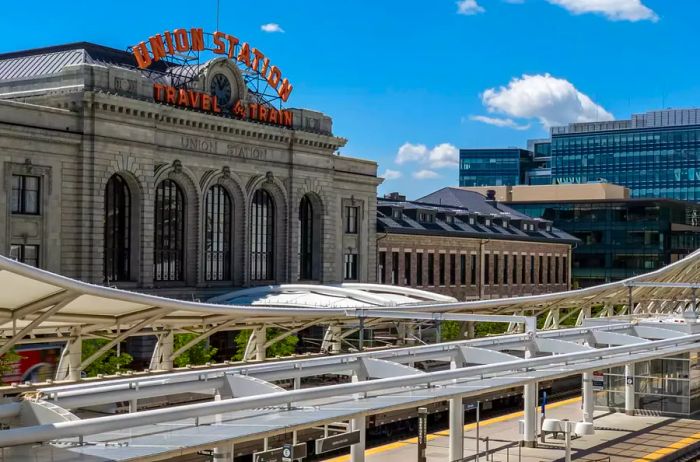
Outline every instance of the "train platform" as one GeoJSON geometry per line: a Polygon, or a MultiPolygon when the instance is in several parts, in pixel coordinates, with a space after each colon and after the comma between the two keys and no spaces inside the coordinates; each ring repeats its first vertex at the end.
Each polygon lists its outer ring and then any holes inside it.
{"type": "MultiPolygon", "coordinates": [[[[574,439],[572,443],[572,459],[581,461],[640,462],[679,460],[700,446],[700,420],[695,420],[653,416],[628,416],[622,413],[596,412],[594,422],[596,430],[595,435],[574,439]]],[[[548,436],[545,442],[538,441],[539,448],[520,448],[517,443],[520,437],[518,433],[518,421],[524,416],[521,411],[480,421],[479,431],[481,440],[479,446],[480,462],[540,462],[563,461],[565,454],[563,441],[548,436]],[[487,436],[489,455],[485,456],[487,436]]],[[[417,438],[412,438],[366,449],[366,462],[403,462],[417,460],[417,438]]],[[[448,440],[449,431],[445,430],[428,435],[427,458],[429,462],[444,462],[449,460],[448,440]]],[[[547,408],[547,418],[581,420],[581,398],[574,398],[550,404],[547,408]]],[[[465,424],[464,461],[476,460],[476,423],[465,424]]],[[[324,462],[348,462],[351,458],[347,455],[328,459],[324,462]]]]}

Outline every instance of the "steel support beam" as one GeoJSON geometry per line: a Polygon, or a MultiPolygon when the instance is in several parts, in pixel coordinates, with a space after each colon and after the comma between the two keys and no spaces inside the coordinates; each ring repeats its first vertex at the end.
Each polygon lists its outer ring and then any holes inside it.
{"type": "Polygon", "coordinates": [[[366,427],[365,416],[359,416],[351,419],[351,431],[360,431],[360,440],[358,443],[351,445],[351,462],[365,462],[366,432],[366,427]]]}
{"type": "Polygon", "coordinates": [[[582,421],[586,422],[593,423],[595,402],[593,388],[593,372],[584,372],[582,375],[582,421]]]}
{"type": "Polygon", "coordinates": [[[635,368],[633,363],[629,363],[625,365],[624,373],[625,371],[625,413],[628,415],[634,415],[635,407],[635,383],[634,370],[635,368]]]}

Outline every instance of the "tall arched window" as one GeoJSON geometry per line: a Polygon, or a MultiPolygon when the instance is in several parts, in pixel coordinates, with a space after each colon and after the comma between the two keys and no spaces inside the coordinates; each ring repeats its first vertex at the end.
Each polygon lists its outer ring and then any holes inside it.
{"type": "Polygon", "coordinates": [[[154,280],[159,281],[182,281],[184,277],[184,261],[185,243],[184,239],[185,221],[185,206],[183,192],[175,181],[167,179],[159,183],[156,190],[155,213],[154,260],[154,280]]]}
{"type": "Polygon", "coordinates": [[[259,188],[254,194],[251,209],[251,221],[252,225],[251,234],[251,280],[270,280],[274,279],[274,228],[275,208],[273,199],[267,191],[259,188]]]}
{"type": "Polygon", "coordinates": [[[302,197],[299,210],[300,230],[299,253],[299,279],[313,279],[313,261],[314,257],[313,253],[314,247],[314,211],[310,198],[306,195],[302,197]]]}
{"type": "Polygon", "coordinates": [[[124,178],[115,173],[108,181],[105,196],[105,218],[104,241],[104,272],[105,282],[128,281],[130,277],[131,227],[131,196],[129,188],[124,178]]]}
{"type": "Polygon", "coordinates": [[[220,185],[213,185],[207,192],[205,200],[205,259],[204,263],[205,279],[209,281],[223,281],[231,279],[231,254],[230,250],[232,213],[230,196],[224,187],[220,185]]]}

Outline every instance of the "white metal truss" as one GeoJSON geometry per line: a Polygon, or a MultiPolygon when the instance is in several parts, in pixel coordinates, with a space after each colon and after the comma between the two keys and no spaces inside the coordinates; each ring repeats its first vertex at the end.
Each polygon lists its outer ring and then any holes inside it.
{"type": "Polygon", "coordinates": [[[34,460],[127,460],[136,456],[157,460],[195,452],[204,447],[215,447],[345,420],[457,398],[462,398],[615,366],[700,350],[700,334],[694,334],[695,323],[618,322],[561,330],[553,330],[414,347],[195,371],[179,372],[147,377],[132,377],[104,382],[44,387],[31,398],[32,408],[27,410],[13,401],[0,405],[0,421],[13,428],[0,431],[0,445],[7,460],[30,454],[34,460]],[[200,393],[212,397],[208,401],[171,407],[98,417],[86,416],[79,419],[80,409],[124,401],[130,402],[181,393],[200,393]],[[343,375],[355,377],[350,383],[286,390],[274,383],[325,374],[343,375]],[[425,373],[413,366],[425,361],[441,361],[452,365],[451,369],[425,373]],[[35,421],[22,418],[23,412],[31,412],[35,421]]]}

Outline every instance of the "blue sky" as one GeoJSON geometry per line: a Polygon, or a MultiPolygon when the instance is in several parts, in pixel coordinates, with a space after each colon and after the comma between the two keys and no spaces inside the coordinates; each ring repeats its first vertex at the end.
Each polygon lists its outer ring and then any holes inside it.
{"type": "MultiPolygon", "coordinates": [[[[389,173],[379,192],[399,191],[414,198],[444,186],[457,185],[456,148],[524,146],[528,138],[546,137],[548,126],[573,121],[627,118],[632,113],[667,107],[700,106],[700,54],[696,39],[700,13],[699,0],[382,0],[335,1],[331,0],[244,2],[236,0],[220,0],[220,29],[260,48],[295,86],[287,106],[313,108],[333,116],[335,133],[350,140],[341,153],[378,161],[380,174],[389,173]]],[[[198,26],[213,32],[216,24],[216,0],[172,1],[159,3],[74,1],[62,2],[36,0],[30,4],[11,2],[3,7],[1,52],[76,41],[90,41],[123,49],[163,30],[198,26]]]]}

